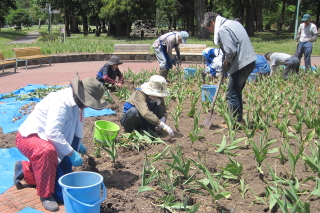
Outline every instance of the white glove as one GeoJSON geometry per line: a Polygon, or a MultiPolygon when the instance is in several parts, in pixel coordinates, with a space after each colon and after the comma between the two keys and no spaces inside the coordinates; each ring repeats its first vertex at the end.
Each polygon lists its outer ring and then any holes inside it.
{"type": "Polygon", "coordinates": [[[174,137],[174,133],[172,129],[167,125],[163,122],[161,120],[158,126],[159,127],[164,130],[168,133],[170,137],[174,137]]]}
{"type": "Polygon", "coordinates": [[[164,124],[166,122],[166,118],[164,117],[163,117],[159,120],[162,121],[164,124]]]}
{"type": "Polygon", "coordinates": [[[151,102],[156,103],[158,104],[156,105],[160,105],[161,104],[161,100],[157,97],[153,96],[149,96],[149,97],[151,100],[151,102]]]}

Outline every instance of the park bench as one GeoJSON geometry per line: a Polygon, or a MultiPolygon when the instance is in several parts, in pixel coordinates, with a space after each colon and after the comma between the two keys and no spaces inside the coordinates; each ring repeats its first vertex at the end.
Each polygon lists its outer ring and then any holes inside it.
{"type": "Polygon", "coordinates": [[[2,52],[0,52],[0,69],[1,67],[4,73],[4,70],[5,66],[10,65],[14,65],[14,70],[16,73],[16,61],[14,60],[5,60],[4,56],[2,52]]]}
{"type": "MultiPolygon", "coordinates": [[[[203,63],[202,51],[206,48],[207,45],[205,44],[181,44],[179,45],[180,49],[180,53],[181,57],[198,56],[200,56],[203,63]]],[[[175,49],[173,49],[173,55],[176,55],[175,49]]]]}
{"type": "Polygon", "coordinates": [[[149,61],[151,57],[150,46],[149,44],[115,44],[114,46],[114,50],[113,54],[116,55],[145,55],[147,60],[148,61],[149,61]]]}
{"type": "Polygon", "coordinates": [[[16,31],[23,29],[20,27],[22,26],[18,26],[14,28],[16,31]]]}
{"type": "Polygon", "coordinates": [[[27,70],[28,62],[29,61],[34,60],[38,60],[40,64],[41,67],[42,65],[42,59],[44,59],[48,58],[50,66],[51,66],[51,62],[52,56],[50,55],[43,55],[39,47],[27,47],[23,48],[13,48],[14,53],[15,51],[16,62],[16,66],[18,66],[18,62],[21,61],[25,61],[25,65],[27,70]]]}

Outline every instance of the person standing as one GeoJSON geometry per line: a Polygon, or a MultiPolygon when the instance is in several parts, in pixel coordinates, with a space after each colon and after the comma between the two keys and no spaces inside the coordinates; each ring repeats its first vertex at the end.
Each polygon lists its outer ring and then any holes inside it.
{"type": "Polygon", "coordinates": [[[298,57],[300,61],[304,53],[305,70],[310,69],[311,69],[311,55],[313,47],[313,42],[315,42],[316,41],[318,32],[315,24],[311,23],[311,18],[309,14],[304,14],[301,21],[304,21],[300,25],[297,32],[297,36],[295,40],[298,43],[295,55],[297,57],[298,57]]]}
{"type": "Polygon", "coordinates": [[[223,71],[228,73],[229,80],[226,98],[230,112],[235,116],[236,116],[237,122],[242,122],[243,108],[242,91],[250,74],[255,69],[255,64],[256,56],[252,46],[251,42],[245,29],[239,22],[225,18],[216,13],[210,12],[205,12],[202,26],[206,28],[209,32],[214,33],[214,44],[220,46],[224,54],[223,67],[223,71]]]}
{"type": "Polygon", "coordinates": [[[96,79],[102,83],[102,84],[106,84],[106,85],[108,89],[115,89],[115,87],[122,87],[124,83],[124,79],[123,75],[120,71],[119,69],[119,65],[123,64],[123,62],[121,62],[118,56],[114,55],[112,55],[108,62],[101,68],[97,74],[96,79]],[[118,76],[118,81],[116,81],[116,79],[118,76]],[[111,87],[107,85],[112,85],[111,87]]]}
{"type": "MultiPolygon", "coordinates": [[[[24,188],[20,181],[24,179],[29,185],[36,185],[37,193],[45,209],[52,211],[58,211],[59,207],[57,203],[57,179],[60,171],[66,173],[72,172],[72,166],[78,167],[82,165],[82,158],[78,152],[83,154],[87,152],[82,140],[84,137],[84,108],[88,107],[100,110],[106,105],[100,102],[105,90],[102,84],[94,78],[86,78],[81,81],[77,74],[71,82],[71,87],[66,88],[49,94],[37,104],[32,112],[21,125],[17,131],[15,144],[19,151],[30,160],[28,161],[17,161],[15,165],[13,181],[17,189],[24,188]]],[[[60,191],[60,200],[62,197],[62,191],[60,191]]]]}
{"type": "Polygon", "coordinates": [[[167,78],[168,72],[172,67],[173,65],[177,66],[176,65],[181,63],[181,58],[179,45],[182,43],[182,44],[186,44],[187,39],[189,38],[189,34],[185,31],[180,31],[182,32],[170,32],[163,35],[154,41],[153,46],[157,60],[159,61],[160,67],[160,72],[159,74],[165,78],[167,78]],[[174,47],[177,55],[177,58],[173,56],[172,51],[174,47]]]}
{"type": "Polygon", "coordinates": [[[271,70],[270,75],[271,77],[276,70],[279,65],[285,65],[285,69],[283,70],[283,74],[284,80],[288,80],[288,75],[290,71],[298,74],[299,73],[300,61],[296,56],[293,56],[286,53],[274,52],[275,53],[270,52],[266,52],[264,56],[268,62],[269,60],[271,65],[271,70]]]}

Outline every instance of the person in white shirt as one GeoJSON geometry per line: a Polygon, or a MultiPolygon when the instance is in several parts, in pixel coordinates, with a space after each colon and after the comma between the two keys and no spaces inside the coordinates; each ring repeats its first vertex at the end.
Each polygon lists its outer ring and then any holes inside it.
{"type": "Polygon", "coordinates": [[[21,125],[18,130],[16,137],[16,145],[20,152],[27,157],[30,161],[17,161],[15,165],[14,178],[14,184],[18,190],[24,188],[20,181],[23,179],[30,185],[36,185],[37,192],[45,209],[52,211],[58,211],[59,207],[56,201],[56,180],[59,168],[68,173],[72,171],[72,166],[78,167],[82,165],[82,158],[78,152],[85,154],[87,149],[82,142],[84,125],[84,108],[88,107],[100,110],[106,105],[100,101],[104,94],[105,90],[102,84],[94,78],[86,78],[81,81],[78,74],[71,82],[71,87],[66,88],[49,94],[37,104],[32,112],[21,125]]]}
{"type": "Polygon", "coordinates": [[[305,69],[311,69],[311,55],[313,47],[313,44],[316,40],[318,32],[315,24],[311,23],[310,18],[311,20],[311,18],[309,14],[304,14],[302,19],[303,23],[299,26],[297,33],[296,42],[299,42],[298,43],[295,55],[296,56],[301,60],[303,53],[304,55],[305,69]]]}
{"type": "Polygon", "coordinates": [[[290,71],[298,74],[299,73],[300,61],[296,56],[293,56],[286,53],[274,52],[275,53],[270,52],[268,52],[263,56],[267,59],[266,60],[270,62],[271,70],[270,75],[271,77],[276,70],[279,65],[285,65],[285,69],[283,71],[283,76],[285,80],[288,80],[288,75],[290,71]]]}
{"type": "Polygon", "coordinates": [[[172,67],[174,65],[180,64],[181,62],[180,48],[179,46],[182,42],[182,44],[186,44],[187,39],[189,38],[189,34],[185,31],[180,31],[182,32],[169,32],[161,36],[157,39],[154,42],[152,46],[154,48],[156,57],[159,62],[160,66],[160,70],[159,74],[165,78],[167,78],[168,72],[172,67]],[[177,58],[173,57],[172,50],[174,47],[177,54],[177,58]]]}

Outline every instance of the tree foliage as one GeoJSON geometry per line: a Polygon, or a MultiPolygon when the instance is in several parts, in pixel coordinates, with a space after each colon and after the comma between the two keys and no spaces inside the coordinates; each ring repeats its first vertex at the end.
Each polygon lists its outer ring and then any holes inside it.
{"type": "Polygon", "coordinates": [[[17,9],[15,2],[15,0],[1,0],[0,3],[0,25],[6,24],[5,23],[5,16],[9,14],[10,9],[17,9]]]}

